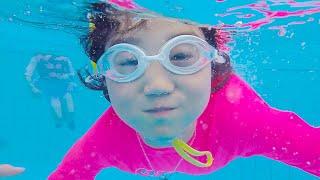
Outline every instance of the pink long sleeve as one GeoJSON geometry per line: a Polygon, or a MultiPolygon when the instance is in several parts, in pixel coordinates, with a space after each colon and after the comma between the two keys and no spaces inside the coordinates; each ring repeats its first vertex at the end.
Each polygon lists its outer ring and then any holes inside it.
{"type": "Polygon", "coordinates": [[[262,155],[275,160],[283,162],[287,164],[304,170],[317,176],[320,176],[320,128],[316,128],[311,126],[305,122],[298,116],[292,112],[282,111],[272,108],[260,98],[254,90],[247,85],[243,80],[241,83],[233,83],[238,85],[232,87],[232,81],[226,89],[226,99],[233,104],[231,115],[236,123],[233,124],[234,131],[238,132],[238,142],[237,155],[246,157],[254,155],[262,155]]]}
{"type": "Polygon", "coordinates": [[[262,117],[260,123],[260,128],[249,127],[252,137],[248,136],[248,140],[247,151],[242,154],[245,156],[249,156],[255,154],[260,154],[273,159],[281,161],[287,164],[291,165],[318,176],[320,176],[320,128],[316,128],[312,127],[306,123],[297,115],[291,112],[280,111],[275,109],[270,109],[269,116],[262,117]]]}
{"type": "MultiPolygon", "coordinates": [[[[109,146],[107,139],[109,139],[109,133],[106,133],[107,125],[106,121],[99,119],[88,131],[77,143],[72,146],[67,154],[63,159],[62,163],[58,167],[48,178],[50,180],[77,180],[82,179],[89,180],[93,180],[97,173],[102,169],[109,166],[109,160],[110,156],[107,156],[113,151],[109,146]]],[[[108,113],[109,110],[105,112],[108,113]]]]}

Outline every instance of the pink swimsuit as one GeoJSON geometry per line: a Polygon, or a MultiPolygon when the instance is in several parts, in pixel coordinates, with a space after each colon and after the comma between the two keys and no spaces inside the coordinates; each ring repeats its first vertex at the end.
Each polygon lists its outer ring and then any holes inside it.
{"type": "MultiPolygon", "coordinates": [[[[208,174],[218,169],[223,167],[232,160],[238,157],[248,157],[254,155],[262,155],[285,163],[299,168],[320,177],[320,128],[313,127],[304,122],[300,117],[291,112],[278,110],[270,107],[242,80],[237,75],[232,75],[229,81],[225,84],[223,88],[212,94],[208,105],[203,113],[198,119],[192,147],[198,150],[209,150],[214,157],[214,165],[208,168],[204,168],[196,167],[183,160],[176,169],[177,172],[181,172],[189,174],[208,174]]],[[[140,136],[137,136],[135,130],[126,125],[115,113],[111,106],[81,139],[72,147],[56,170],[50,175],[49,180],[64,179],[62,180],[82,179],[91,180],[104,168],[115,167],[128,172],[156,176],[160,175],[164,172],[172,172],[180,160],[180,156],[171,148],[154,149],[143,142],[140,136]],[[140,138],[145,154],[140,146],[138,138],[140,138]],[[148,161],[144,154],[148,155],[148,161]]],[[[204,161],[203,156],[198,159],[204,161]]]]}

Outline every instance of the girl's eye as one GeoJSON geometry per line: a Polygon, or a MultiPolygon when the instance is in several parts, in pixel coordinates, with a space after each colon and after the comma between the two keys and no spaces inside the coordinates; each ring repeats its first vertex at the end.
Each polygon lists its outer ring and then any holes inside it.
{"type": "Polygon", "coordinates": [[[113,59],[112,60],[114,63],[115,64],[119,66],[134,66],[138,65],[138,61],[136,56],[132,53],[128,51],[123,51],[118,53],[114,56],[112,56],[113,59]]]}
{"type": "Polygon", "coordinates": [[[178,53],[174,54],[171,58],[170,56],[170,60],[176,61],[187,60],[193,57],[192,56],[192,55],[184,53],[178,53]]]}
{"type": "Polygon", "coordinates": [[[130,58],[132,59],[127,59],[120,61],[122,62],[118,64],[121,66],[134,66],[138,65],[138,61],[134,58],[130,58]]]}

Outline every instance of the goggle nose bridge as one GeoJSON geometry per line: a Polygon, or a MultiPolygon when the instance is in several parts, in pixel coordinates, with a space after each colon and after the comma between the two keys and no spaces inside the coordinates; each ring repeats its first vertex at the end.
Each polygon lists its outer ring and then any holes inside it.
{"type": "Polygon", "coordinates": [[[159,61],[162,65],[162,63],[165,59],[165,56],[164,55],[160,53],[160,54],[149,56],[144,55],[142,58],[144,60],[141,62],[144,62],[148,64],[149,64],[154,61],[159,61]]]}

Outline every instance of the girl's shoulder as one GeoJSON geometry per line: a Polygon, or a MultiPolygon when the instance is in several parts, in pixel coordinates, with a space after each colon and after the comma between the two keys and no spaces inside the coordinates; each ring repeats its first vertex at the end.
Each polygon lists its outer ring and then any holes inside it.
{"type": "Polygon", "coordinates": [[[121,119],[114,110],[112,106],[110,106],[98,119],[94,125],[93,124],[92,129],[96,129],[96,130],[100,131],[106,135],[104,136],[110,135],[110,137],[121,136],[125,134],[127,134],[132,133],[132,129],[121,120],[121,119]]]}

